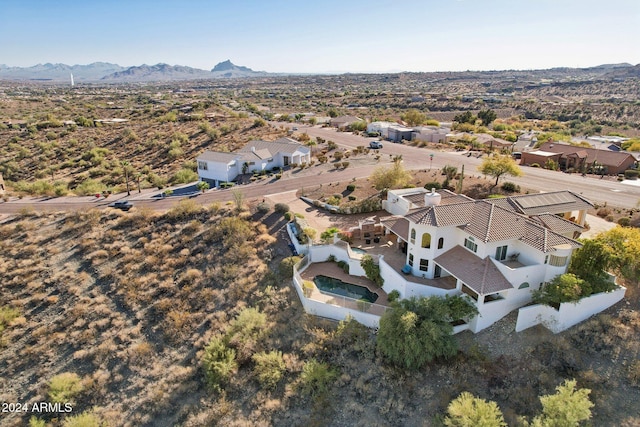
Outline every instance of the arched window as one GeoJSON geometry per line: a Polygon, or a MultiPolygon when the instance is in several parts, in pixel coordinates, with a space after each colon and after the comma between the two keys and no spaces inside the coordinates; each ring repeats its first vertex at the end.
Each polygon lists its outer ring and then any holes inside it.
{"type": "Polygon", "coordinates": [[[422,236],[422,248],[430,248],[431,242],[431,237],[430,233],[424,233],[422,236]]]}
{"type": "Polygon", "coordinates": [[[444,245],[444,239],[442,236],[440,239],[439,237],[438,244],[438,249],[442,249],[444,245]]]}
{"type": "Polygon", "coordinates": [[[413,245],[415,243],[416,233],[415,229],[412,229],[410,235],[410,240],[413,245]]]}

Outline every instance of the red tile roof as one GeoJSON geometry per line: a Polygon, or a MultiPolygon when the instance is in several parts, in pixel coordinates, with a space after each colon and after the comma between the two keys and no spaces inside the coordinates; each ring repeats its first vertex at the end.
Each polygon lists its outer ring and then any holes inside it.
{"type": "Polygon", "coordinates": [[[496,266],[490,257],[480,258],[462,246],[456,246],[433,260],[444,269],[457,278],[480,295],[485,295],[494,293],[513,288],[513,287],[496,266]]]}

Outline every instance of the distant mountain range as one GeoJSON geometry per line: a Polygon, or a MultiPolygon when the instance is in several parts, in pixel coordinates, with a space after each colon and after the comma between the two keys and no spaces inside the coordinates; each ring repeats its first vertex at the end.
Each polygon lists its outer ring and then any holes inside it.
{"type": "Polygon", "coordinates": [[[26,67],[11,67],[0,64],[0,80],[12,80],[51,81],[56,82],[69,81],[72,73],[75,82],[141,82],[210,79],[225,78],[242,78],[264,76],[271,74],[263,71],[254,71],[247,67],[238,66],[228,60],[218,64],[210,71],[185,66],[162,64],[125,67],[115,64],[100,62],[84,65],[75,65],[71,66],[59,63],[53,64],[49,63],[26,67]]]}
{"type": "MultiPolygon", "coordinates": [[[[73,65],[45,63],[29,67],[11,67],[0,64],[0,80],[70,82],[70,75],[73,74],[75,82],[103,82],[107,83],[130,82],[160,82],[188,80],[236,78],[243,78],[286,75],[270,73],[263,71],[254,71],[248,67],[235,65],[230,61],[219,62],[211,71],[186,66],[162,64],[125,67],[113,63],[97,62],[86,65],[73,65]]],[[[534,70],[530,72],[541,77],[559,78],[577,75],[589,78],[622,79],[640,77],[640,64],[635,66],[627,63],[605,64],[593,67],[583,68],[570,68],[560,67],[547,70],[534,70]]],[[[462,73],[477,78],[489,72],[478,71],[462,73]]]]}

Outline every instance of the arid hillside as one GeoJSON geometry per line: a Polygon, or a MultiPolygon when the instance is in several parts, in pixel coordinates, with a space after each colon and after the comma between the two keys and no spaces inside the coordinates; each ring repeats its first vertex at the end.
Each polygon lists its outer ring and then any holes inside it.
{"type": "Polygon", "coordinates": [[[0,330],[0,401],[32,404],[62,396],[74,406],[72,414],[2,414],[0,426],[23,426],[33,415],[52,426],[66,425],[81,413],[112,426],[209,426],[440,425],[447,404],[463,390],[498,402],[510,425],[516,425],[516,415],[530,416],[540,411],[539,395],[551,393],[564,378],[577,378],[578,386],[592,389],[593,426],[632,426],[640,424],[640,316],[637,310],[637,282],[627,301],[596,318],[557,336],[539,327],[516,334],[510,317],[477,335],[466,332],[456,337],[462,349],[453,360],[439,361],[418,372],[406,372],[386,366],[375,350],[375,333],[352,322],[342,325],[305,315],[280,261],[288,249],[275,239],[285,222],[280,213],[238,212],[235,205],[202,208],[186,200],[164,215],[135,209],[127,213],[112,210],[43,215],[26,212],[0,226],[0,330]],[[221,336],[237,357],[228,380],[210,388],[202,366],[205,346],[221,336]]]}
{"type": "Polygon", "coordinates": [[[261,119],[249,118],[246,112],[235,112],[221,103],[214,92],[184,92],[164,87],[119,89],[107,86],[82,88],[75,90],[57,87],[16,87],[6,91],[0,107],[0,170],[6,181],[19,182],[14,189],[39,194],[62,195],[70,191],[79,194],[90,194],[105,191],[122,191],[125,186],[125,168],[134,189],[140,182],[141,187],[162,187],[168,184],[178,184],[197,180],[195,158],[205,150],[233,151],[253,139],[275,140],[285,134],[272,128],[261,119]]]}

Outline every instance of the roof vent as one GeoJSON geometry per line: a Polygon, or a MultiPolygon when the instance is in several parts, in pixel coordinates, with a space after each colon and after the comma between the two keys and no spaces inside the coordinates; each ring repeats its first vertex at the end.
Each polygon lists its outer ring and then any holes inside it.
{"type": "Polygon", "coordinates": [[[253,146],[252,145],[251,150],[254,154],[256,151],[256,150],[255,146],[253,146]]]}
{"type": "Polygon", "coordinates": [[[424,199],[425,201],[425,206],[427,207],[440,205],[441,200],[441,196],[440,194],[435,192],[435,188],[432,188],[430,193],[425,193],[424,199]]]}

